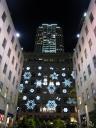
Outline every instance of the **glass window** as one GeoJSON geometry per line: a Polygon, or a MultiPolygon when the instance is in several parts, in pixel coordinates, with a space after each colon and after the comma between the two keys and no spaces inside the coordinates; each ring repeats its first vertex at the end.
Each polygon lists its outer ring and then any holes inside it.
{"type": "Polygon", "coordinates": [[[88,72],[88,74],[91,75],[91,69],[90,65],[87,66],[88,72]]]}
{"type": "Polygon", "coordinates": [[[5,63],[3,71],[4,74],[6,74],[7,68],[8,67],[6,63],[5,63]]]}
{"type": "Polygon", "coordinates": [[[85,30],[86,35],[87,35],[89,31],[88,32],[88,27],[86,25],[85,30]]]}
{"type": "Polygon", "coordinates": [[[10,24],[7,29],[8,34],[10,34],[11,29],[10,24]]]}
{"type": "Polygon", "coordinates": [[[12,64],[14,64],[15,59],[14,55],[12,59],[12,64]]]}
{"type": "Polygon", "coordinates": [[[2,45],[4,49],[5,49],[7,42],[6,38],[4,38],[2,45]]]}
{"type": "Polygon", "coordinates": [[[82,44],[84,44],[84,37],[82,35],[81,42],[82,40],[82,44]]]}
{"type": "Polygon", "coordinates": [[[84,52],[86,60],[87,58],[87,50],[85,48],[84,52]]]}
{"type": "Polygon", "coordinates": [[[96,27],[95,25],[94,32],[95,38],[96,36],[96,27]]]}
{"type": "Polygon", "coordinates": [[[9,72],[8,78],[10,81],[12,74],[11,69],[9,72]]]}
{"type": "Polygon", "coordinates": [[[86,75],[84,70],[83,74],[84,78],[84,81],[86,81],[86,75]]]}
{"type": "Polygon", "coordinates": [[[12,36],[11,42],[14,43],[15,38],[16,37],[12,36]]]}
{"type": "Polygon", "coordinates": [[[96,55],[94,55],[93,58],[93,62],[95,69],[96,67],[96,55]]]}
{"type": "Polygon", "coordinates": [[[88,42],[89,46],[89,47],[91,51],[92,44],[92,40],[90,38],[88,42]]]}
{"type": "Polygon", "coordinates": [[[0,64],[2,61],[2,56],[0,54],[0,64]]]}
{"type": "Polygon", "coordinates": [[[5,10],[2,15],[2,19],[4,23],[5,21],[7,16],[6,15],[5,10]]]}
{"type": "Polygon", "coordinates": [[[9,47],[8,53],[8,57],[10,57],[11,53],[11,49],[9,47]]]}
{"type": "Polygon", "coordinates": [[[92,12],[91,12],[89,17],[91,24],[93,22],[94,18],[92,12]]]}
{"type": "Polygon", "coordinates": [[[12,84],[14,85],[15,81],[15,75],[13,78],[12,84]]]}

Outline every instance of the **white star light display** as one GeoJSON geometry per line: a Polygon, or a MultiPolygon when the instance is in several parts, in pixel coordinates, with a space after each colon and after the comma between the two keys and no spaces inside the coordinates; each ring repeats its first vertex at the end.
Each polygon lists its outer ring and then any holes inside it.
{"type": "Polygon", "coordinates": [[[28,109],[32,109],[33,110],[36,105],[34,100],[28,100],[26,104],[25,104],[27,108],[28,109]]]}
{"type": "Polygon", "coordinates": [[[50,70],[54,70],[54,68],[52,67],[50,67],[50,70]]]}
{"type": "Polygon", "coordinates": [[[67,90],[65,89],[62,90],[63,93],[67,93],[67,90]]]}
{"type": "Polygon", "coordinates": [[[30,89],[30,92],[33,93],[34,91],[34,89],[30,89]]]}
{"type": "Polygon", "coordinates": [[[24,88],[23,84],[21,84],[18,86],[18,90],[21,94],[24,88]]]}
{"type": "Polygon", "coordinates": [[[60,86],[60,82],[58,80],[56,83],[56,86],[60,86]]]}
{"type": "Polygon", "coordinates": [[[70,87],[72,82],[71,83],[70,79],[65,79],[64,82],[61,83],[63,83],[65,87],[70,87]]]}
{"type": "Polygon", "coordinates": [[[27,100],[27,96],[23,96],[23,100],[27,100]]]}
{"type": "Polygon", "coordinates": [[[64,108],[63,110],[64,112],[68,112],[68,108],[64,108]]]}
{"type": "Polygon", "coordinates": [[[46,82],[48,81],[47,78],[44,78],[43,82],[43,86],[44,84],[45,86],[49,83],[46,82]]]}
{"type": "Polygon", "coordinates": [[[40,100],[40,96],[36,96],[36,100],[40,100]]]}
{"type": "Polygon", "coordinates": [[[56,88],[53,82],[50,82],[48,87],[47,88],[50,94],[53,94],[55,92],[56,88]]]}
{"type": "Polygon", "coordinates": [[[36,80],[35,85],[36,83],[36,88],[40,87],[41,89],[42,85],[42,80],[36,80]]]}
{"type": "Polygon", "coordinates": [[[64,69],[66,68],[62,68],[62,71],[66,70],[64,69]]]}
{"type": "Polygon", "coordinates": [[[49,100],[47,104],[46,105],[47,108],[50,109],[55,109],[57,106],[56,102],[54,101],[56,100],[49,100]]]}
{"type": "Polygon", "coordinates": [[[38,70],[41,70],[42,68],[42,66],[40,66],[39,65],[38,70]]]}
{"type": "Polygon", "coordinates": [[[76,104],[76,100],[73,98],[68,98],[67,103],[68,104],[76,104]]]}
{"type": "Polygon", "coordinates": [[[28,84],[28,81],[26,79],[25,84],[28,84]]]}
{"type": "Polygon", "coordinates": [[[38,76],[41,76],[43,74],[39,73],[38,72],[38,76]]]}
{"type": "Polygon", "coordinates": [[[26,67],[26,70],[30,70],[30,67],[26,67]]]}
{"type": "Polygon", "coordinates": [[[55,71],[54,73],[50,75],[50,78],[52,78],[52,80],[57,80],[59,75],[59,73],[58,75],[55,71]]]}
{"type": "Polygon", "coordinates": [[[64,73],[62,73],[62,77],[65,77],[67,75],[64,73]]]}
{"type": "Polygon", "coordinates": [[[25,72],[23,76],[25,77],[23,78],[29,80],[31,77],[31,73],[29,72],[25,72]]]}
{"type": "Polygon", "coordinates": [[[75,73],[76,72],[72,71],[71,75],[74,80],[75,78],[75,73]]]}

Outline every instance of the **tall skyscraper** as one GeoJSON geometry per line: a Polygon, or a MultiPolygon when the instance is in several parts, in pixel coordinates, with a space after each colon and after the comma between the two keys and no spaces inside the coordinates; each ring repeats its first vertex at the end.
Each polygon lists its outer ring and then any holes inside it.
{"type": "Polygon", "coordinates": [[[16,36],[16,31],[13,24],[12,20],[10,16],[10,13],[7,6],[6,1],[7,0],[0,0],[0,123],[5,122],[6,124],[6,120],[8,124],[9,119],[14,118],[12,117],[16,116],[16,111],[18,96],[18,86],[20,82],[21,78],[23,64],[23,60],[24,60],[20,44],[18,38],[16,36]]]}
{"type": "Polygon", "coordinates": [[[61,27],[60,27],[56,24],[42,24],[42,25],[38,27],[36,37],[35,50],[36,52],[47,53],[63,53],[64,51],[63,32],[61,27]]]}
{"type": "Polygon", "coordinates": [[[83,124],[87,126],[88,128],[90,124],[89,123],[92,118],[96,118],[96,117],[92,117],[92,116],[96,110],[96,105],[95,107],[96,101],[96,0],[91,0],[88,10],[86,13],[86,17],[83,18],[85,18],[83,23],[82,26],[79,39],[75,49],[74,50],[73,63],[74,61],[74,69],[76,73],[76,79],[75,79],[77,95],[78,105],[78,113],[79,121],[81,125],[82,128],[83,126],[82,126],[83,124]]]}

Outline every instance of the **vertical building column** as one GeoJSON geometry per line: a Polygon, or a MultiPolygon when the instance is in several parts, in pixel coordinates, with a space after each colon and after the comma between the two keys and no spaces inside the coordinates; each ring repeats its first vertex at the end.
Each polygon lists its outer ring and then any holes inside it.
{"type": "Polygon", "coordinates": [[[80,128],[81,128],[81,123],[80,112],[79,107],[78,110],[78,118],[79,124],[78,124],[80,128]]]}
{"type": "Polygon", "coordinates": [[[87,124],[87,128],[89,128],[89,115],[88,111],[88,107],[85,103],[85,108],[86,118],[87,124]]]}
{"type": "Polygon", "coordinates": [[[8,103],[5,105],[5,111],[4,118],[4,122],[5,128],[7,123],[7,118],[9,106],[8,103]]]}

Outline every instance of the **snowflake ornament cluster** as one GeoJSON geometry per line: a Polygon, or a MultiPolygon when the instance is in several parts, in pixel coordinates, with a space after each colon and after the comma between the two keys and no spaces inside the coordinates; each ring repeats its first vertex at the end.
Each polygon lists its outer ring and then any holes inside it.
{"type": "Polygon", "coordinates": [[[21,94],[23,92],[24,86],[25,85],[21,84],[18,86],[18,90],[21,94]]]}
{"type": "Polygon", "coordinates": [[[47,88],[50,94],[53,94],[55,92],[56,88],[53,82],[50,82],[48,87],[47,88]]]}
{"type": "Polygon", "coordinates": [[[26,104],[25,104],[27,108],[28,109],[32,109],[33,110],[36,105],[34,100],[28,100],[26,104]]]}
{"type": "Polygon", "coordinates": [[[59,73],[58,75],[55,71],[54,73],[50,75],[50,78],[53,80],[58,80],[59,73]]]}
{"type": "Polygon", "coordinates": [[[24,76],[24,79],[29,80],[31,77],[32,76],[30,72],[25,72],[23,76],[24,76]]]}
{"type": "Polygon", "coordinates": [[[70,87],[72,82],[71,83],[70,79],[65,79],[64,82],[61,83],[63,83],[65,87],[70,87]]]}
{"type": "Polygon", "coordinates": [[[50,109],[55,109],[57,106],[56,102],[54,101],[56,100],[49,100],[47,104],[46,105],[47,108],[50,109]]]}

